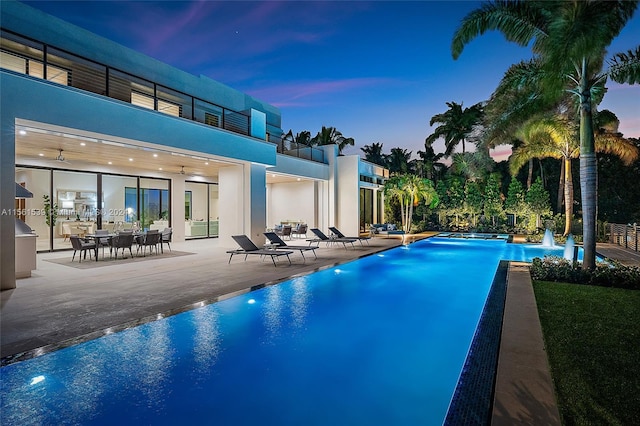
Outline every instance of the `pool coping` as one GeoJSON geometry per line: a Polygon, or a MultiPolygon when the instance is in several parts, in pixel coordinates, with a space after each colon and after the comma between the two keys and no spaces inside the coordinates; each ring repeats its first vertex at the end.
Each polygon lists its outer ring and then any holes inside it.
{"type": "Polygon", "coordinates": [[[530,274],[530,263],[510,261],[509,266],[505,304],[491,418],[491,425],[534,424],[561,425],[560,415],[555,394],[554,384],[551,375],[530,274]]]}

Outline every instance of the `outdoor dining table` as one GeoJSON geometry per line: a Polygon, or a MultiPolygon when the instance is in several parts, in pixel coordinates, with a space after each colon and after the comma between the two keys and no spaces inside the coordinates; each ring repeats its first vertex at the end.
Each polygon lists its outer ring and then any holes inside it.
{"type": "MultiPolygon", "coordinates": [[[[95,260],[98,261],[98,251],[99,245],[98,243],[100,238],[105,238],[108,240],[109,244],[110,245],[113,238],[119,234],[113,233],[109,233],[107,234],[87,234],[86,233],[85,238],[92,239],[95,241],[95,260]]],[[[103,261],[104,259],[104,254],[103,256],[103,261]]]]}

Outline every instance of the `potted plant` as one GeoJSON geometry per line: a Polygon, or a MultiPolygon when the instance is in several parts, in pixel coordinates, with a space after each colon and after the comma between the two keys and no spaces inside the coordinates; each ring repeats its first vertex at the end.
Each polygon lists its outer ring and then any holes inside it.
{"type": "Polygon", "coordinates": [[[56,224],[58,213],[58,207],[56,203],[52,204],[49,195],[43,195],[44,204],[45,222],[48,227],[54,226],[56,224]]]}

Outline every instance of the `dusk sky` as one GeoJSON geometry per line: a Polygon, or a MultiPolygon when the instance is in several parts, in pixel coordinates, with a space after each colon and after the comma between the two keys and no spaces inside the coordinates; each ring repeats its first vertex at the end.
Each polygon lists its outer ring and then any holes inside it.
{"type": "MultiPolygon", "coordinates": [[[[384,152],[398,146],[416,153],[424,148],[424,140],[433,130],[428,123],[432,116],[447,110],[446,102],[453,101],[469,106],[488,99],[509,65],[531,58],[530,50],[508,42],[497,32],[485,34],[468,45],[457,62],[452,59],[450,48],[452,36],[464,16],[479,6],[480,2],[456,1],[440,2],[436,1],[386,2],[343,1],[325,2],[297,1],[280,2],[218,1],[24,1],[29,5],[195,75],[202,74],[281,108],[283,130],[297,132],[309,130],[314,136],[323,125],[335,127],[346,136],[354,138],[357,146],[345,149],[344,154],[363,154],[359,147],[376,142],[382,143],[384,152]]],[[[640,86],[624,86],[608,82],[609,91],[599,108],[612,110],[621,120],[620,130],[626,137],[640,137],[640,86]]],[[[609,48],[612,53],[627,51],[640,43],[640,11],[609,48]]],[[[500,152],[508,154],[509,148],[499,147],[495,155],[498,161],[500,152]]],[[[436,143],[435,152],[444,152],[444,144],[436,143]]]]}

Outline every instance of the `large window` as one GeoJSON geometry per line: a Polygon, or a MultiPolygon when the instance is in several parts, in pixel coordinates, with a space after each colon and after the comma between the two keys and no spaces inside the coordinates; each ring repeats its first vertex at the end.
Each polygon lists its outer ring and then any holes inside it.
{"type": "Polygon", "coordinates": [[[360,230],[365,231],[369,225],[373,223],[374,219],[373,215],[374,209],[374,191],[370,189],[360,188],[360,230]]]}
{"type": "Polygon", "coordinates": [[[198,182],[185,182],[185,238],[209,237],[218,235],[218,185],[198,182]]]}
{"type": "Polygon", "coordinates": [[[94,233],[97,228],[97,175],[93,173],[53,170],[53,190],[52,199],[56,206],[58,213],[54,230],[53,249],[70,248],[69,235],[84,235],[94,233]]]}
{"type": "Polygon", "coordinates": [[[168,226],[170,205],[168,185],[169,187],[169,181],[164,179],[140,178],[140,188],[132,187],[125,188],[124,197],[125,222],[139,222],[141,228],[151,228],[153,224],[158,228],[163,228],[168,226]]]}

